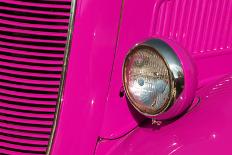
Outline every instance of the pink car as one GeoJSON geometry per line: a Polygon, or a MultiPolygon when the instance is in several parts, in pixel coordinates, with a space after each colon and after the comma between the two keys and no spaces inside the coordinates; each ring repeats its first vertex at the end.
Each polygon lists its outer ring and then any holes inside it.
{"type": "Polygon", "coordinates": [[[0,155],[166,155],[232,154],[232,0],[0,0],[0,155]]]}

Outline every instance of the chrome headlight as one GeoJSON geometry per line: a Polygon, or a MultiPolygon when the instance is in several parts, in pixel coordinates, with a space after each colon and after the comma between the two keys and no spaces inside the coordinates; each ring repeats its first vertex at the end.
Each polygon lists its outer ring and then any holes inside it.
{"type": "Polygon", "coordinates": [[[127,96],[133,106],[141,113],[147,116],[155,116],[168,110],[181,93],[184,87],[184,75],[183,71],[182,66],[177,56],[170,46],[163,41],[158,39],[154,39],[148,41],[141,44],[136,45],[128,54],[125,59],[123,70],[123,75],[124,87],[126,91],[127,96]]]}

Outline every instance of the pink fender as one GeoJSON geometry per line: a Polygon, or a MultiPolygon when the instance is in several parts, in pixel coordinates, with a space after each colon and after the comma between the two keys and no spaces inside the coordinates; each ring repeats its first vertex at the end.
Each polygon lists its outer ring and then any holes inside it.
{"type": "Polygon", "coordinates": [[[127,154],[131,155],[150,154],[231,154],[232,126],[232,95],[232,0],[77,0],[0,0],[0,154],[27,155],[43,154],[58,155],[103,155],[107,154],[120,155],[127,154]],[[187,113],[178,118],[164,122],[160,127],[153,127],[149,119],[141,115],[131,106],[123,90],[122,69],[124,59],[130,49],[136,44],[152,38],[161,38],[174,49],[184,67],[186,82],[185,90],[171,116],[175,115],[179,107],[191,106],[187,113]]]}
{"type": "Polygon", "coordinates": [[[104,0],[100,2],[99,0],[78,0],[76,11],[75,22],[70,56],[63,101],[59,117],[58,125],[52,151],[52,155],[72,155],[76,154],[81,155],[86,155],[93,154],[100,131],[100,129],[104,114],[104,108],[107,100],[107,96],[111,74],[111,70],[113,65],[114,55],[117,39],[118,27],[120,19],[120,15],[121,1],[112,1],[104,0]]]}
{"type": "MultiPolygon", "coordinates": [[[[133,137],[129,140],[126,135],[132,131],[145,118],[138,114],[135,110],[128,105],[126,98],[120,98],[119,95],[122,81],[122,76],[121,71],[124,58],[128,51],[136,44],[154,36],[160,38],[166,38],[176,43],[184,49],[192,58],[196,66],[198,85],[198,95],[203,96],[200,92],[200,88],[206,87],[208,84],[213,83],[227,74],[232,72],[232,54],[232,32],[231,28],[232,24],[231,20],[232,16],[232,1],[222,0],[223,1],[211,0],[196,1],[180,0],[154,0],[140,1],[126,0],[123,6],[123,16],[120,28],[120,32],[117,51],[113,71],[108,100],[106,107],[103,125],[100,136],[103,138],[102,143],[104,147],[99,146],[100,154],[108,153],[121,154],[125,152],[129,154],[135,154],[137,149],[143,144],[145,145],[138,154],[146,153],[146,152],[161,154],[165,148],[170,146],[167,142],[172,141],[172,137],[163,138],[164,134],[170,132],[170,135],[177,133],[175,129],[180,128],[176,122],[169,123],[166,127],[171,126],[169,130],[162,131],[163,126],[160,130],[153,130],[152,126],[146,125],[143,129],[142,127],[135,131],[133,137]],[[104,146],[104,139],[113,140],[121,137],[125,138],[125,141],[120,141],[116,144],[112,141],[108,141],[104,146]],[[148,130],[150,134],[136,134],[148,130]],[[148,138],[151,133],[154,132],[154,136],[148,138]],[[125,143],[126,145],[123,144],[118,147],[118,143],[125,143]],[[151,141],[146,145],[147,139],[151,141]],[[163,147],[158,148],[161,144],[163,147]],[[131,149],[135,145],[136,147],[131,149]],[[156,150],[158,152],[152,152],[156,150]]],[[[199,120],[206,119],[208,122],[211,118],[219,116],[212,112],[206,113],[207,109],[217,101],[221,100],[215,96],[210,100],[202,100],[201,103],[209,107],[204,106],[206,112],[198,111],[198,108],[194,109],[199,117],[195,116],[196,125],[199,120]]],[[[183,127],[177,131],[182,134],[185,129],[190,132],[198,131],[203,135],[208,136],[204,130],[196,130],[200,127],[196,126],[189,127],[192,120],[187,121],[189,116],[184,116],[177,122],[182,122],[182,119],[187,120],[181,123],[183,127]]],[[[210,141],[201,143],[202,147],[205,145],[206,149],[211,147],[210,141]]],[[[187,134],[185,140],[194,140],[194,136],[187,134]]],[[[222,97],[227,98],[227,110],[229,107],[229,94],[222,97]]],[[[223,125],[230,130],[226,121],[223,125]]],[[[211,121],[210,125],[220,126],[211,121]]],[[[207,124],[202,123],[202,125],[205,129],[207,124]]],[[[166,151],[164,154],[171,153],[166,151]]],[[[223,149],[223,145],[219,145],[223,149]]],[[[229,120],[229,117],[224,120],[229,120]]],[[[226,137],[227,132],[223,137],[226,137]]],[[[203,89],[206,91],[209,89],[203,89]]],[[[221,93],[225,91],[223,89],[221,93]]],[[[222,118],[220,121],[224,121],[222,118]]],[[[210,126],[207,128],[210,130],[210,126]]]]}
{"type": "Polygon", "coordinates": [[[108,98],[106,105],[105,115],[101,132],[100,137],[108,139],[115,139],[129,132],[139,124],[144,117],[138,114],[132,107],[128,106],[127,99],[118,97],[122,86],[122,65],[126,54],[134,45],[154,37],[159,38],[165,38],[170,40],[175,43],[191,56],[196,67],[197,80],[198,84],[197,89],[203,87],[232,72],[232,51],[232,29],[231,31],[232,24],[231,20],[232,16],[232,2],[229,0],[216,1],[218,0],[189,0],[148,0],[144,1],[140,0],[135,2],[132,0],[128,0],[124,2],[122,10],[122,18],[118,43],[110,87],[108,98]]]}
{"type": "MultiPolygon", "coordinates": [[[[124,0],[111,1],[107,0],[77,0],[74,28],[68,66],[64,93],[58,119],[56,131],[52,147],[52,155],[69,155],[78,154],[82,155],[99,154],[139,154],[143,153],[152,154],[165,154],[172,153],[179,150],[182,154],[191,153],[191,149],[197,151],[196,147],[209,153],[219,153],[219,150],[228,151],[227,146],[222,144],[223,140],[229,144],[230,135],[228,135],[231,128],[230,123],[229,103],[230,97],[226,90],[230,89],[230,84],[226,84],[223,88],[223,93],[216,93],[207,98],[205,92],[211,92],[212,87],[204,88],[209,84],[231,72],[232,61],[231,60],[232,36],[231,23],[232,13],[232,0],[148,0],[144,1],[124,0]],[[135,44],[154,37],[159,38],[164,38],[182,48],[184,52],[188,53],[196,66],[196,78],[198,91],[197,96],[201,98],[200,106],[196,107],[193,111],[177,120],[166,124],[159,129],[155,129],[147,123],[141,124],[146,118],[142,116],[129,105],[126,97],[122,95],[122,65],[126,54],[135,44]],[[219,102],[222,97],[225,99],[224,104],[219,106],[219,102]],[[208,148],[213,148],[213,152],[208,148]]],[[[192,67],[187,68],[190,77],[192,67]]],[[[192,87],[197,85],[188,79],[192,87]]],[[[193,96],[194,92],[189,92],[188,96],[193,96]]]]}
{"type": "Polygon", "coordinates": [[[232,98],[231,94],[232,90],[232,75],[230,75],[209,86],[198,91],[196,97],[200,99],[196,106],[179,119],[168,122],[159,127],[151,125],[151,121],[146,121],[127,135],[116,140],[104,140],[99,143],[96,153],[98,155],[106,154],[115,155],[124,155],[129,154],[138,155],[142,154],[151,155],[157,154],[161,155],[174,154],[183,155],[190,154],[210,154],[214,155],[221,154],[232,154],[231,145],[231,140],[232,136],[231,132],[232,128],[232,115],[231,111],[232,107],[232,98]]]}

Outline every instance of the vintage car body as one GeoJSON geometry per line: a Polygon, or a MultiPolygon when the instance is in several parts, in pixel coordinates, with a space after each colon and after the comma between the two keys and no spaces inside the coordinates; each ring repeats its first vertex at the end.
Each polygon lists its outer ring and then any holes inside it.
{"type": "Polygon", "coordinates": [[[49,154],[53,155],[128,154],[231,154],[230,146],[232,123],[231,108],[232,74],[232,49],[232,0],[148,0],[144,1],[124,0],[111,1],[105,0],[0,0],[0,154],[7,155],[22,155],[49,154]],[[123,89],[122,68],[126,54],[136,44],[152,38],[158,38],[172,42],[181,47],[192,59],[194,66],[185,66],[196,78],[186,84],[196,88],[196,93],[189,94],[195,96],[192,105],[185,113],[174,119],[166,121],[159,127],[151,125],[151,120],[138,113],[129,103],[123,89]]]}

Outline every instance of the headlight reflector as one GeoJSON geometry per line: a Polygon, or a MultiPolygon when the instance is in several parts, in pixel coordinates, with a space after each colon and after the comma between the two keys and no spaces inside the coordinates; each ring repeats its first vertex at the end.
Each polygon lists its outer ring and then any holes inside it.
{"type": "Polygon", "coordinates": [[[129,99],[133,102],[135,107],[143,113],[152,114],[156,114],[164,110],[167,105],[170,98],[170,94],[171,86],[169,72],[168,67],[165,61],[159,53],[150,47],[142,45],[144,46],[139,46],[133,49],[128,55],[125,61],[124,68],[124,80],[127,92],[129,99]]]}
{"type": "Polygon", "coordinates": [[[127,96],[133,106],[141,113],[146,116],[152,117],[160,114],[167,111],[172,105],[177,98],[182,93],[184,85],[184,75],[183,71],[182,66],[177,56],[170,46],[163,41],[158,39],[153,39],[136,46],[129,52],[125,59],[123,70],[123,77],[124,87],[126,91],[127,96]]]}

